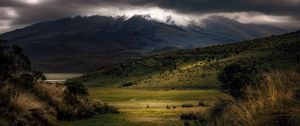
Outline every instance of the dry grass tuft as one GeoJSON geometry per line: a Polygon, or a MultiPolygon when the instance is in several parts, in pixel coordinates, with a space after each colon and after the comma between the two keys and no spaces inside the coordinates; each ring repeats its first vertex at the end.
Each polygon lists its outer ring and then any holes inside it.
{"type": "Polygon", "coordinates": [[[49,100],[50,101],[53,103],[60,104],[64,103],[64,95],[66,94],[64,94],[66,90],[66,87],[61,84],[54,84],[56,83],[50,84],[45,83],[41,83],[36,85],[36,89],[40,92],[39,93],[46,95],[46,96],[49,100]]]}
{"type": "Polygon", "coordinates": [[[272,72],[264,75],[264,80],[258,85],[254,87],[248,86],[245,90],[246,95],[246,99],[233,100],[230,102],[225,102],[222,100],[213,107],[208,116],[209,123],[205,125],[221,126],[228,125],[236,126],[240,125],[249,126],[254,126],[260,124],[262,120],[266,121],[273,118],[268,118],[268,116],[274,116],[270,113],[280,110],[284,109],[282,110],[288,109],[289,106],[293,104],[295,96],[296,89],[298,89],[300,85],[300,75],[293,71],[282,72],[276,71],[277,72],[272,72]],[[222,111],[218,113],[214,110],[222,111]]]}
{"type": "Polygon", "coordinates": [[[23,126],[53,126],[57,125],[57,119],[79,119],[83,118],[90,117],[98,113],[115,112],[119,110],[111,106],[106,105],[102,103],[92,101],[88,95],[74,94],[70,95],[68,90],[65,85],[61,84],[56,84],[36,83],[30,92],[26,90],[20,88],[16,88],[13,84],[7,84],[0,87],[0,109],[1,115],[5,115],[7,119],[9,119],[12,125],[23,126]],[[70,99],[76,102],[69,102],[70,99]]]}
{"type": "Polygon", "coordinates": [[[56,111],[51,107],[37,97],[29,93],[21,92],[17,92],[9,98],[8,108],[9,114],[10,117],[14,119],[15,120],[12,120],[14,125],[48,125],[53,126],[51,125],[56,125],[56,111]]]}
{"type": "Polygon", "coordinates": [[[70,96],[72,97],[67,97],[69,92],[65,85],[61,84],[54,84],[56,83],[51,84],[41,83],[36,85],[36,88],[39,93],[40,94],[48,100],[49,104],[53,106],[57,112],[58,113],[57,117],[59,118],[57,119],[77,119],[89,117],[95,115],[96,113],[100,113],[113,112],[118,110],[114,108],[103,104],[103,103],[96,102],[91,99],[88,95],[84,95],[78,94],[70,96]],[[71,98],[72,102],[70,102],[68,98],[71,98]]]}

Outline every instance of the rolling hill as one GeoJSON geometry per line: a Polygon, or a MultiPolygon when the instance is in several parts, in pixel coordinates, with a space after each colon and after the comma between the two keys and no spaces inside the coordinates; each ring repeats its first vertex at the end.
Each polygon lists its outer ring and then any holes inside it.
{"type": "Polygon", "coordinates": [[[102,87],[109,86],[122,87],[145,88],[157,88],[161,89],[166,88],[193,88],[191,89],[200,88],[218,88],[220,83],[217,78],[217,74],[227,65],[235,62],[239,62],[243,64],[251,64],[260,67],[260,70],[269,71],[273,71],[279,69],[284,69],[297,68],[299,71],[300,53],[300,31],[297,32],[257,39],[236,43],[212,46],[203,48],[199,48],[170,52],[149,56],[136,60],[108,67],[101,68],[76,79],[83,82],[89,86],[98,86],[102,87]]]}
{"type": "Polygon", "coordinates": [[[47,72],[76,72],[92,70],[98,67],[107,66],[136,59],[146,55],[155,53],[186,48],[203,47],[211,45],[222,44],[272,35],[284,33],[285,31],[271,26],[248,24],[243,24],[224,17],[216,16],[209,17],[203,21],[204,27],[193,24],[186,26],[179,26],[162,22],[155,21],[146,16],[137,15],[128,19],[121,17],[113,17],[99,16],[66,18],[58,20],[42,22],[6,33],[0,35],[0,38],[8,40],[10,45],[16,44],[21,46],[30,58],[34,69],[41,70],[47,72]]]}

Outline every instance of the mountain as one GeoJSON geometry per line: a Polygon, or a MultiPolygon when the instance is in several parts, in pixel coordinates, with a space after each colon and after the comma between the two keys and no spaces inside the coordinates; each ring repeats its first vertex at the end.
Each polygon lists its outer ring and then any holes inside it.
{"type": "Polygon", "coordinates": [[[164,22],[160,22],[153,20],[149,16],[137,15],[128,19],[121,17],[95,16],[85,17],[78,16],[73,18],[65,18],[58,20],[38,23],[24,28],[5,33],[0,35],[0,39],[4,39],[8,40],[10,45],[16,44],[21,46],[32,61],[34,69],[50,72],[77,72],[91,70],[98,67],[107,66],[136,59],[146,55],[153,54],[153,51],[164,49],[168,47],[177,48],[203,47],[211,45],[221,44],[262,37],[285,32],[285,31],[271,26],[248,24],[243,24],[224,17],[212,16],[203,21],[204,27],[193,24],[186,26],[178,26],[173,23],[164,22]]]}
{"type": "Polygon", "coordinates": [[[90,72],[81,77],[75,79],[86,84],[87,86],[106,87],[128,87],[135,88],[168,89],[181,88],[196,89],[219,88],[220,84],[218,80],[218,75],[227,65],[235,63],[252,66],[266,72],[284,70],[296,70],[300,73],[300,31],[296,32],[280,35],[246,41],[235,43],[211,46],[201,48],[197,48],[164,53],[148,56],[136,60],[107,67],[96,69],[92,72],[90,72]]]}

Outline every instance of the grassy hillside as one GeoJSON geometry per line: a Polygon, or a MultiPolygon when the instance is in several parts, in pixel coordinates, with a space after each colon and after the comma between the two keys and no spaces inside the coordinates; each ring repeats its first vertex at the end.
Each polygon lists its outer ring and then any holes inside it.
{"type": "Polygon", "coordinates": [[[297,62],[299,62],[300,36],[300,31],[277,36],[272,36],[264,38],[232,44],[228,44],[188,50],[183,50],[149,56],[136,60],[130,62],[124,63],[109,67],[102,68],[75,79],[83,82],[89,86],[100,86],[104,87],[107,86],[124,87],[147,88],[216,88],[220,83],[217,78],[217,74],[227,65],[234,62],[239,62],[252,63],[263,68],[265,71],[277,69],[288,69],[296,66],[297,62]]]}

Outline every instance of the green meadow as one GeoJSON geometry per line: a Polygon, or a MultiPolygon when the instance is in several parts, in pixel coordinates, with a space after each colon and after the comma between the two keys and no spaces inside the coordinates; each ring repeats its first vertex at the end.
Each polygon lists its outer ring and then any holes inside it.
{"type": "Polygon", "coordinates": [[[180,120],[180,115],[184,113],[192,113],[202,112],[210,107],[199,107],[198,104],[200,101],[204,102],[209,105],[212,105],[218,98],[225,97],[225,95],[215,90],[157,90],[143,89],[121,88],[106,88],[90,88],[89,91],[90,96],[95,100],[100,100],[111,105],[118,107],[120,111],[120,114],[106,114],[91,118],[73,121],[64,121],[59,124],[62,126],[83,126],[81,125],[90,126],[110,126],[114,125],[119,126],[146,125],[146,126],[163,125],[171,126],[182,125],[184,124],[184,121],[180,120]],[[184,104],[193,104],[194,107],[185,108],[181,107],[184,104]],[[167,106],[170,107],[168,110],[167,106]]]}

